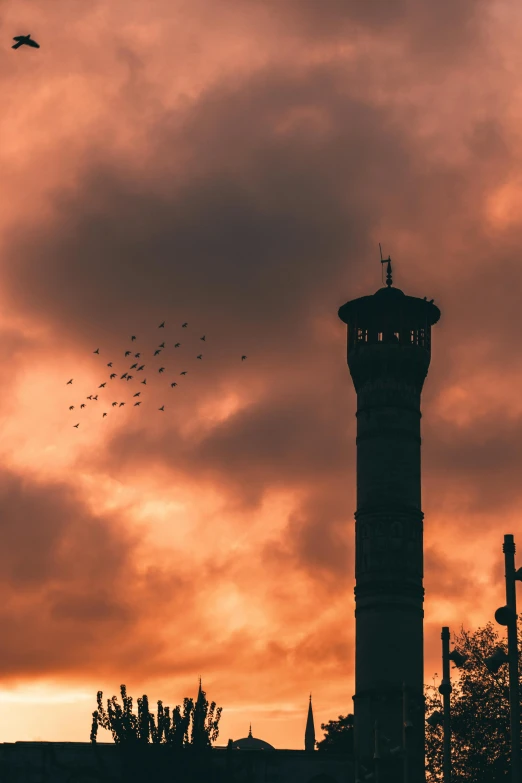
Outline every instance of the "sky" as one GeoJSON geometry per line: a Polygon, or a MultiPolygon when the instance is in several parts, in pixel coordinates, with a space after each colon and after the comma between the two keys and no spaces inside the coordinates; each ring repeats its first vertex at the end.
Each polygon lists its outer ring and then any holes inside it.
{"type": "Polygon", "coordinates": [[[356,396],[346,363],[346,328],[336,315],[339,305],[382,287],[378,242],[393,261],[394,284],[411,296],[433,298],[443,314],[432,335],[432,360],[422,397],[422,477],[425,542],[425,683],[441,677],[441,627],[475,629],[488,623],[505,598],[502,544],[505,532],[522,542],[521,258],[522,156],[522,7],[513,0],[369,0],[110,0],[10,0],[0,5],[0,171],[0,381],[0,591],[0,740],[88,741],[98,689],[110,698],[124,682],[130,694],[174,706],[197,692],[199,674],[208,699],[223,707],[218,744],[252,733],[279,748],[303,748],[308,698],[312,694],[317,740],[324,736],[319,725],[354,710],[354,549],[356,396]],[[131,366],[123,352],[133,349],[147,366],[130,381],[107,378],[109,360],[120,375],[131,366]],[[28,32],[42,47],[11,50],[12,36],[28,32]],[[164,340],[162,376],[150,354],[164,340]],[[143,405],[132,404],[138,386],[143,405]]]}

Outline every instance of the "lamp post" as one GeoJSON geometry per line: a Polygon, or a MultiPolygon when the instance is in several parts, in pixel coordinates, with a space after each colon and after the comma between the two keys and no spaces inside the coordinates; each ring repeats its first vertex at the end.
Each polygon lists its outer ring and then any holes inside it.
{"type": "Polygon", "coordinates": [[[521,783],[520,728],[520,708],[519,693],[517,623],[516,602],[516,581],[522,581],[522,567],[515,571],[515,553],[516,549],[513,535],[505,533],[503,548],[505,564],[506,596],[506,604],[495,611],[495,619],[498,624],[507,626],[508,644],[508,652],[507,659],[502,650],[498,650],[487,660],[486,664],[491,671],[498,670],[499,666],[507,661],[509,669],[510,732],[511,736],[511,761],[512,783],[521,783]]]}
{"type": "Polygon", "coordinates": [[[442,627],[441,637],[442,641],[442,656],[443,678],[438,689],[443,698],[443,714],[436,710],[427,720],[428,724],[433,727],[443,725],[443,779],[444,783],[451,783],[452,768],[451,767],[451,712],[450,695],[452,691],[450,672],[450,661],[454,663],[457,668],[460,668],[467,660],[469,656],[462,653],[456,648],[450,653],[449,647],[450,637],[449,627],[442,627]]]}

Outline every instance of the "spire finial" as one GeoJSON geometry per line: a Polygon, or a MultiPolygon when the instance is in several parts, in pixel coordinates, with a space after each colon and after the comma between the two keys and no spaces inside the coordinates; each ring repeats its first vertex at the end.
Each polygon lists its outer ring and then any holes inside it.
{"type": "Polygon", "coordinates": [[[389,255],[388,259],[382,259],[382,253],[381,244],[379,243],[380,252],[381,260],[381,264],[387,263],[387,270],[386,285],[390,288],[392,285],[392,275],[391,258],[389,255]]]}
{"type": "Polygon", "coordinates": [[[250,724],[248,737],[252,737],[251,722],[250,724]]]}

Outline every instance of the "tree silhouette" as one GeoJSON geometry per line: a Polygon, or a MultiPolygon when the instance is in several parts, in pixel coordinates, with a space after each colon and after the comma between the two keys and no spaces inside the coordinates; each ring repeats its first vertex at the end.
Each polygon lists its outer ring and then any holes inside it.
{"type": "MultiPolygon", "coordinates": [[[[463,783],[505,783],[509,779],[510,761],[510,736],[509,683],[507,663],[499,667],[497,674],[490,672],[485,665],[484,661],[500,647],[507,655],[507,643],[498,635],[492,622],[472,633],[461,628],[460,634],[454,637],[454,645],[459,651],[468,655],[468,660],[460,667],[458,679],[454,677],[452,683],[453,689],[450,697],[451,709],[451,747],[453,776],[463,783]]],[[[426,723],[426,767],[428,783],[437,783],[442,780],[442,759],[443,725],[433,727],[426,723]]],[[[437,686],[426,686],[426,718],[436,710],[442,713],[442,701],[437,686]]],[[[522,666],[519,658],[519,679],[522,674],[522,666]]]]}
{"type": "Polygon", "coordinates": [[[321,724],[321,729],[325,732],[325,736],[323,740],[316,742],[318,752],[319,751],[346,753],[353,755],[354,745],[354,731],[353,727],[354,717],[352,713],[345,716],[340,715],[337,721],[332,720],[325,724],[321,724]]]}
{"type": "Polygon", "coordinates": [[[209,704],[204,691],[200,688],[196,702],[188,698],[184,699],[182,715],[179,704],[171,713],[169,707],[164,707],[162,701],[157,701],[157,716],[150,712],[148,699],[146,695],[138,699],[138,715],[133,714],[133,698],[127,695],[126,687],[123,683],[120,688],[122,705],[119,704],[116,695],[107,700],[107,710],[103,705],[103,691],[98,691],[97,696],[98,709],[92,713],[92,724],[90,741],[96,744],[98,728],[101,727],[111,732],[115,743],[135,746],[151,744],[166,744],[176,749],[187,747],[198,749],[211,748],[211,743],[215,741],[219,734],[218,726],[223,707],[218,708],[214,717],[215,702],[209,704]]]}

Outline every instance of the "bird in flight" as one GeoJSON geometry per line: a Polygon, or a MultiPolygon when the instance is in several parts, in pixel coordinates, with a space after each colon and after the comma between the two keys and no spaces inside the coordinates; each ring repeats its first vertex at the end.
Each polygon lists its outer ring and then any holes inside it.
{"type": "Polygon", "coordinates": [[[186,328],[188,325],[188,323],[186,322],[182,324],[182,328],[186,328]]]}
{"type": "Polygon", "coordinates": [[[112,379],[118,376],[117,375],[116,373],[112,373],[110,376],[110,379],[112,379]]]}
{"type": "Polygon", "coordinates": [[[82,408],[86,407],[85,403],[82,403],[80,406],[80,408],[82,408]]]}
{"type": "Polygon", "coordinates": [[[126,379],[128,381],[132,379],[133,377],[132,375],[128,375],[126,379]]]}
{"type": "Polygon", "coordinates": [[[112,403],[112,407],[114,407],[118,405],[118,402],[117,401],[112,403]]]}
{"type": "Polygon", "coordinates": [[[164,328],[165,326],[165,321],[161,323],[158,328],[164,328]]]}
{"type": "Polygon", "coordinates": [[[158,346],[161,349],[165,348],[165,342],[164,342],[158,346]]]}
{"type": "Polygon", "coordinates": [[[137,363],[133,364],[130,368],[130,369],[134,369],[138,367],[138,364],[137,363]]]}
{"type": "Polygon", "coordinates": [[[205,341],[206,339],[205,335],[203,335],[200,339],[200,340],[205,341]]]}
{"type": "Polygon", "coordinates": [[[120,379],[123,379],[127,377],[127,372],[125,372],[121,377],[120,379]]]}
{"type": "Polygon", "coordinates": [[[140,353],[139,352],[135,354],[134,357],[134,358],[138,358],[139,360],[140,356],[140,353]]]}
{"type": "Polygon", "coordinates": [[[136,340],[136,336],[131,336],[131,341],[135,341],[136,340]]]}
{"type": "Polygon", "coordinates": [[[99,348],[94,351],[93,352],[93,353],[98,354],[99,354],[99,348]]]}
{"type": "Polygon", "coordinates": [[[196,357],[196,358],[201,360],[202,359],[202,355],[201,354],[196,357]]]}
{"type": "Polygon", "coordinates": [[[93,396],[91,395],[90,394],[87,398],[87,399],[92,400],[93,396]]]}
{"type": "Polygon", "coordinates": [[[69,410],[73,410],[74,409],[74,405],[70,405],[72,406],[69,406],[69,410]]]}
{"type": "Polygon", "coordinates": [[[171,388],[177,386],[177,384],[178,383],[175,382],[171,383],[171,388]]]}
{"type": "Polygon", "coordinates": [[[94,395],[96,396],[93,396],[93,400],[97,400],[98,399],[98,395],[94,395]]]}
{"type": "Polygon", "coordinates": [[[243,361],[247,359],[247,356],[243,355],[241,358],[242,362],[243,361]]]}
{"type": "Polygon", "coordinates": [[[147,384],[145,383],[147,382],[145,378],[141,383],[143,384],[147,384]]]}
{"type": "Polygon", "coordinates": [[[104,388],[106,386],[106,382],[105,382],[101,384],[100,385],[98,388],[104,388]]]}
{"type": "Polygon", "coordinates": [[[73,383],[73,379],[70,379],[67,383],[66,385],[72,384],[73,383]]]}
{"type": "Polygon", "coordinates": [[[161,351],[160,349],[157,349],[154,354],[154,356],[158,355],[161,351]]]}
{"type": "Polygon", "coordinates": [[[136,401],[138,402],[134,403],[134,406],[139,406],[141,403],[141,401],[136,401]]]}
{"type": "Polygon", "coordinates": [[[11,47],[14,49],[16,49],[25,44],[34,48],[40,48],[39,44],[31,38],[30,34],[26,35],[18,36],[13,37],[13,40],[17,41],[17,43],[11,47]]]}
{"type": "Polygon", "coordinates": [[[176,343],[174,347],[176,347],[174,348],[180,347],[181,343],[177,342],[179,343],[176,343]]]}
{"type": "Polygon", "coordinates": [[[107,416],[107,414],[105,411],[102,415],[102,418],[106,416],[107,416]]]}
{"type": "Polygon", "coordinates": [[[164,406],[165,405],[161,406],[158,410],[160,411],[164,411],[164,406]]]}
{"type": "Polygon", "coordinates": [[[165,368],[164,367],[160,367],[158,371],[160,373],[164,372],[165,368]]]}
{"type": "Polygon", "coordinates": [[[142,365],[137,368],[139,370],[137,371],[142,371],[144,369],[145,365],[142,365]]]}
{"type": "Polygon", "coordinates": [[[131,351],[126,351],[125,353],[125,357],[126,357],[131,354],[131,351]]]}
{"type": "Polygon", "coordinates": [[[133,397],[137,397],[140,396],[141,392],[138,392],[134,394],[133,397]]]}
{"type": "Polygon", "coordinates": [[[119,407],[121,407],[125,405],[125,402],[120,402],[119,407]]]}
{"type": "Polygon", "coordinates": [[[107,365],[107,367],[112,367],[113,365],[112,361],[111,363],[110,361],[107,365]]]}
{"type": "Polygon", "coordinates": [[[79,423],[75,425],[72,425],[76,428],[80,427],[79,426],[79,423]]]}
{"type": "Polygon", "coordinates": [[[183,371],[179,374],[182,375],[186,375],[187,373],[187,371],[183,371]]]}

